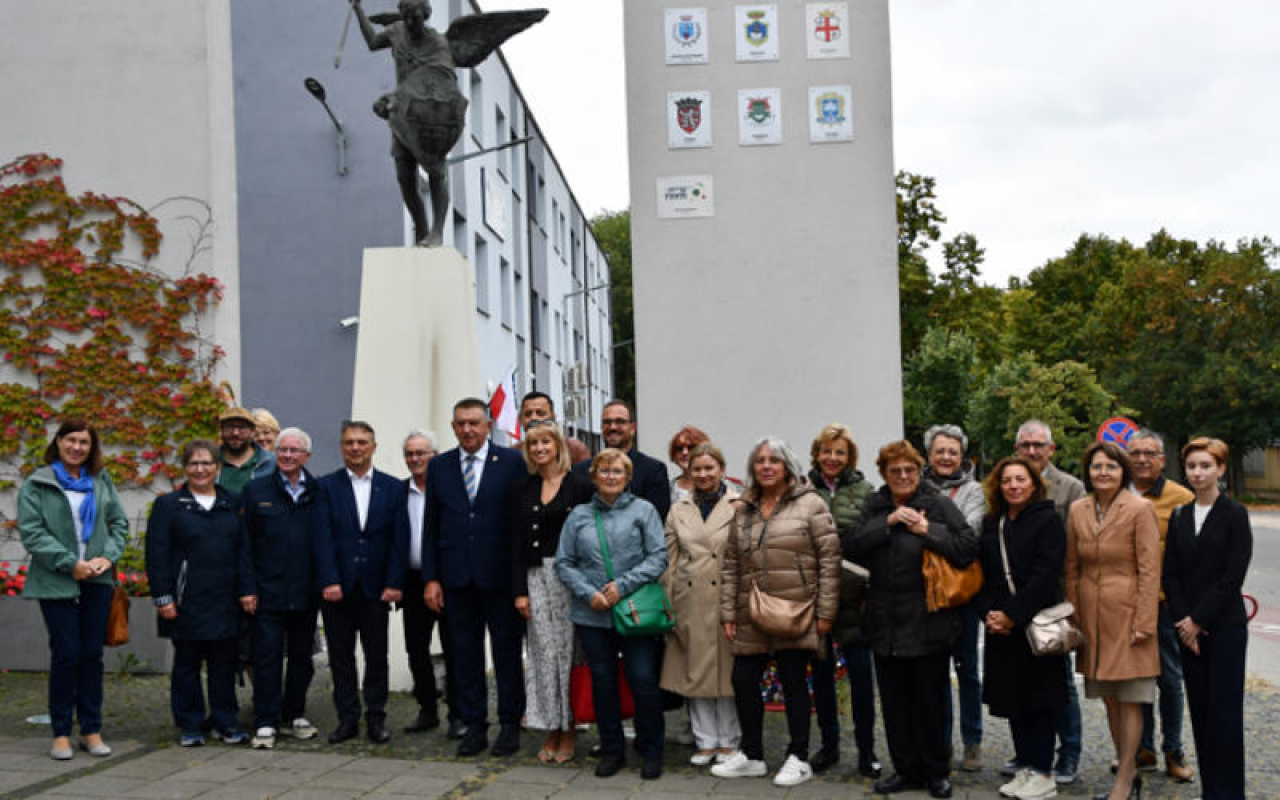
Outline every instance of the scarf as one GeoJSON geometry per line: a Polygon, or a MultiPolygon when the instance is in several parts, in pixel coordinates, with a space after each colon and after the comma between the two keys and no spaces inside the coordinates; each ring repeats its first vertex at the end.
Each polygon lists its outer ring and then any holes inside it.
{"type": "Polygon", "coordinates": [[[86,496],[79,509],[79,516],[82,523],[82,528],[80,537],[81,541],[87,543],[92,536],[96,514],[96,506],[94,488],[94,479],[82,466],[80,478],[71,478],[63,463],[59,460],[54,462],[51,466],[59,486],[65,491],[85,492],[86,496]]]}
{"type": "Polygon", "coordinates": [[[724,496],[727,487],[725,482],[722,480],[717,488],[713,492],[704,493],[695,489],[693,493],[693,501],[698,508],[704,521],[705,521],[720,499],[724,496]]]}

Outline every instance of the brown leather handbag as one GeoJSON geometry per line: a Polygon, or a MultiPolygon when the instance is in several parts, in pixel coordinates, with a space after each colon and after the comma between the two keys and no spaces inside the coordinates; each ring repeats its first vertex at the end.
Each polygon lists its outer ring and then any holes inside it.
{"type": "Polygon", "coordinates": [[[114,588],[108,620],[105,645],[114,647],[126,644],[130,641],[128,616],[130,607],[130,599],[123,586],[117,585],[114,588]]]}
{"type": "Polygon", "coordinates": [[[768,569],[766,538],[768,524],[766,520],[757,544],[762,555],[763,566],[760,574],[754,578],[748,597],[748,614],[754,627],[769,636],[781,639],[797,639],[806,634],[814,622],[815,602],[812,596],[803,601],[782,598],[768,593],[767,586],[762,589],[760,585],[761,577],[767,577],[768,569]]]}
{"type": "Polygon", "coordinates": [[[927,611],[933,612],[962,605],[972,599],[982,587],[983,575],[980,563],[976,560],[963,569],[955,566],[943,556],[931,550],[925,549],[923,554],[922,569],[925,581],[927,611]]]}

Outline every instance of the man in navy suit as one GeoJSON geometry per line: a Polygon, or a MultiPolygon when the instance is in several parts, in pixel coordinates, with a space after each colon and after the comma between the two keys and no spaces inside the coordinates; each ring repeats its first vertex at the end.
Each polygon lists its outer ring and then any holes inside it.
{"type": "MultiPolygon", "coordinates": [[[[601,423],[602,437],[606,446],[626,453],[632,462],[633,472],[628,488],[630,493],[651,503],[657,511],[660,519],[665,520],[670,507],[671,489],[666,468],[662,462],[637,450],[634,445],[636,429],[635,417],[630,404],[620,399],[608,400],[603,409],[601,423]]],[[[574,464],[573,471],[590,484],[590,458],[574,464]]]]}
{"type": "Polygon", "coordinates": [[[423,550],[424,599],[429,608],[446,615],[453,655],[449,667],[457,689],[459,710],[468,729],[457,750],[459,757],[476,755],[487,747],[487,696],[483,647],[486,629],[490,638],[492,659],[496,673],[500,730],[491,752],[500,756],[514,754],[519,748],[519,726],[525,707],[521,646],[522,622],[516,611],[511,587],[509,497],[515,484],[528,474],[520,453],[489,442],[490,421],[486,404],[477,398],[466,398],[454,405],[452,427],[460,446],[435,457],[428,472],[425,495],[426,519],[423,550]]]}
{"type": "Polygon", "coordinates": [[[332,562],[329,574],[337,574],[339,582],[322,587],[322,612],[334,686],[333,695],[339,723],[328,739],[333,745],[356,736],[362,708],[358,691],[355,647],[358,634],[365,662],[363,692],[368,739],[383,744],[391,738],[385,726],[385,708],[388,692],[388,604],[400,601],[408,547],[408,520],[405,484],[371,467],[376,444],[373,428],[365,422],[345,421],[342,427],[340,440],[345,467],[320,479],[328,502],[330,540],[322,551],[322,559],[332,562]]]}

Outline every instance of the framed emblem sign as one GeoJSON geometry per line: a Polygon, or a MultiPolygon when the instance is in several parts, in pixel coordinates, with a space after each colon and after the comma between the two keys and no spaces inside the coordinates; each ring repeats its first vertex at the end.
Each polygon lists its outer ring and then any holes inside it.
{"type": "Polygon", "coordinates": [[[759,61],[779,61],[779,39],[777,33],[778,12],[776,4],[762,5],[740,6],[735,7],[735,24],[736,60],[740,62],[759,61]]]}
{"type": "Polygon", "coordinates": [[[777,88],[765,88],[761,89],[739,89],[738,97],[739,144],[745,146],[781,144],[782,140],[781,113],[781,90],[777,88]]]}
{"type": "Polygon", "coordinates": [[[687,91],[685,92],[672,92],[667,94],[668,146],[673,149],[711,147],[712,137],[710,111],[710,91],[687,91]]]}
{"type": "Polygon", "coordinates": [[[709,60],[707,17],[706,8],[682,8],[680,9],[666,9],[664,15],[665,64],[669,65],[706,64],[709,60]]]}
{"type": "Polygon", "coordinates": [[[853,137],[852,104],[852,92],[850,85],[809,87],[808,107],[810,142],[815,143],[851,141],[853,137]]]}
{"type": "Polygon", "coordinates": [[[848,2],[827,2],[825,3],[807,3],[805,17],[805,34],[807,42],[807,54],[809,59],[826,59],[849,58],[851,32],[849,28],[848,9],[848,2]]]}
{"type": "Polygon", "coordinates": [[[712,176],[707,175],[658,177],[656,181],[658,218],[663,219],[697,218],[714,216],[714,197],[712,176]]]}

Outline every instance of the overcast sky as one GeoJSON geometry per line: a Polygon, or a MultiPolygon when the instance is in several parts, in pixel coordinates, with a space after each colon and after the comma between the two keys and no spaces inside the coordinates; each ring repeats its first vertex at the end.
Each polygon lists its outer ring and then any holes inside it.
{"type": "MultiPolygon", "coordinates": [[[[943,235],[972,231],[987,250],[984,280],[1000,285],[1063,253],[1082,231],[1141,242],[1162,226],[1178,237],[1225,240],[1266,235],[1280,240],[1280,71],[1280,11],[1273,0],[1105,0],[890,0],[896,168],[937,177],[940,205],[950,220],[943,235]]],[[[628,205],[622,0],[479,0],[485,11],[542,5],[552,12],[544,22],[503,47],[518,81],[587,214],[628,205]]]]}

